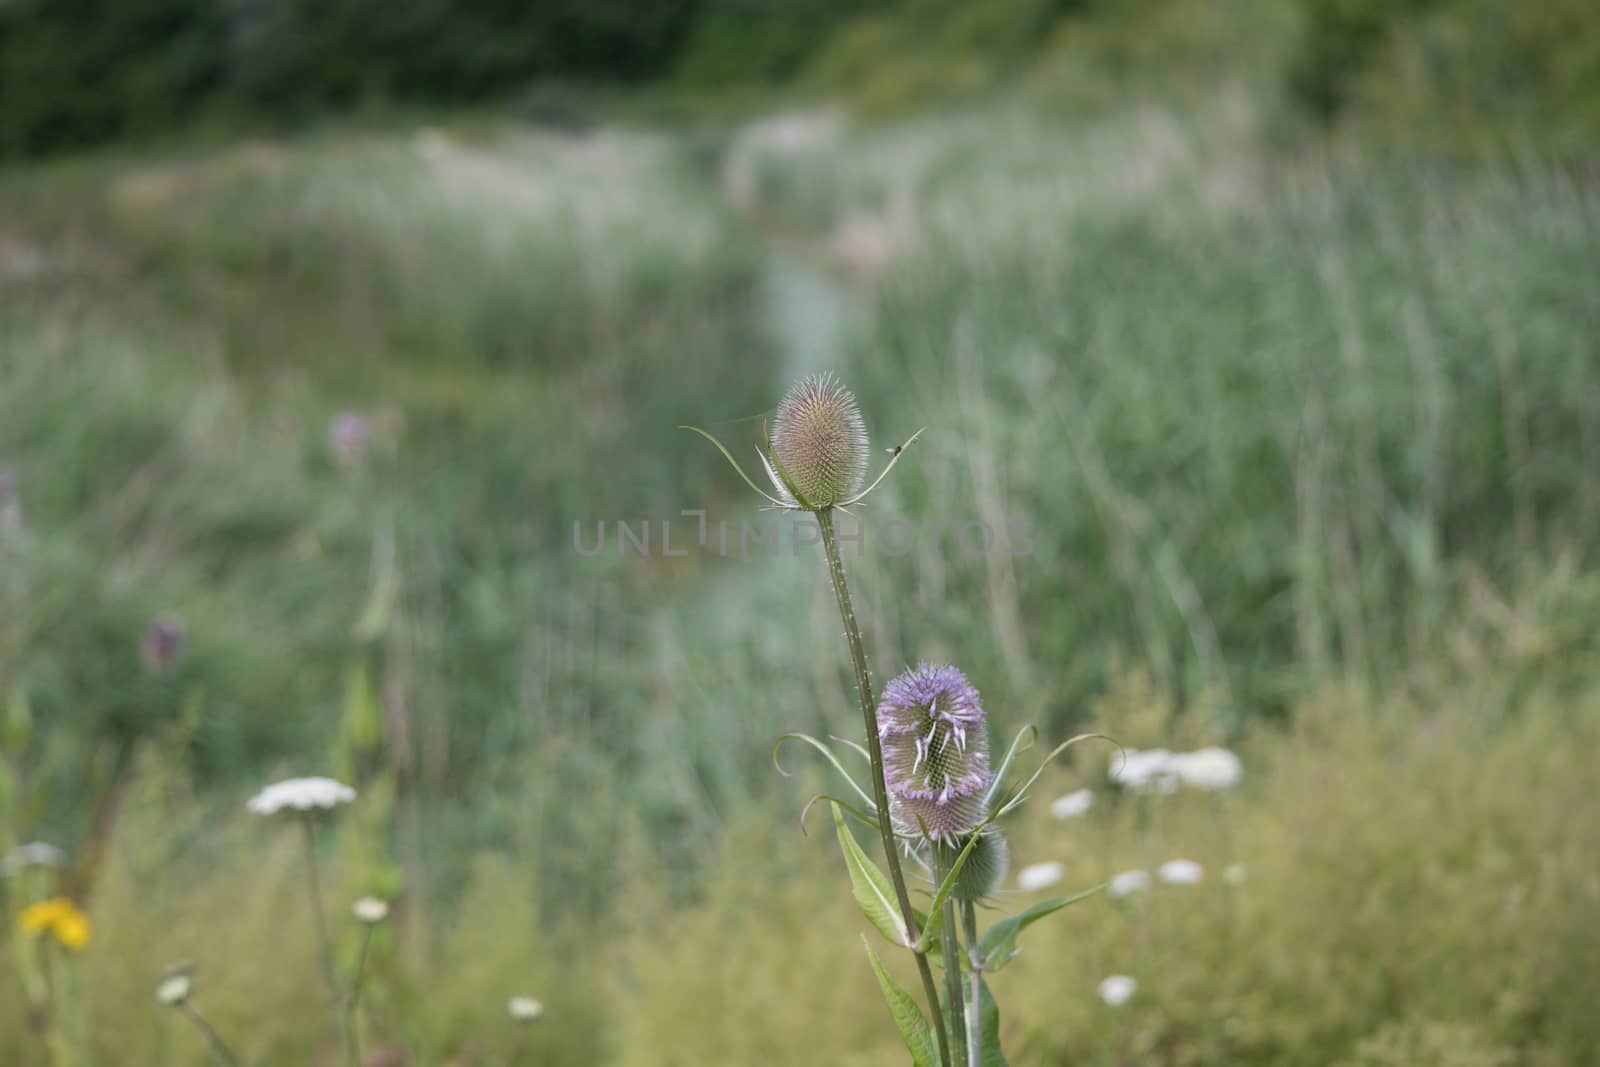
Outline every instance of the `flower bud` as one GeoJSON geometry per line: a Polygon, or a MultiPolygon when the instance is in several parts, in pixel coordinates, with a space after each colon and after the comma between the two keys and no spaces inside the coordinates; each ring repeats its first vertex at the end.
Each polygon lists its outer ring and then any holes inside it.
{"type": "Polygon", "coordinates": [[[869,447],[863,419],[854,396],[830,374],[807,377],[792,388],[781,402],[774,420],[771,446],[781,467],[781,473],[768,464],[768,473],[784,502],[797,503],[783,479],[784,475],[812,510],[823,510],[844,502],[860,491],[866,477],[869,447]]]}
{"type": "Polygon", "coordinates": [[[989,766],[986,721],[979,694],[962,672],[951,666],[922,665],[897,676],[886,685],[877,711],[877,727],[884,760],[884,773],[896,829],[903,834],[920,835],[923,829],[934,842],[948,842],[976,831],[987,816],[986,795],[993,779],[989,766]]]}
{"type": "Polygon", "coordinates": [[[982,833],[957,877],[951,896],[960,901],[978,901],[991,897],[999,888],[1009,869],[1010,857],[1009,845],[1001,832],[992,828],[982,833]]]}

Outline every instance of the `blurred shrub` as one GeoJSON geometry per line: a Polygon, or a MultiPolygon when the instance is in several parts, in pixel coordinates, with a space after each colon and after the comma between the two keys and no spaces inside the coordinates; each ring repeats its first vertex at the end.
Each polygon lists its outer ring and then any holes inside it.
{"type": "Polygon", "coordinates": [[[283,120],[361,104],[481,100],[539,79],[595,77],[627,82],[658,74],[668,67],[697,7],[693,0],[664,0],[640,6],[621,0],[561,0],[530,5],[499,0],[446,3],[439,0],[327,0],[311,3],[247,0],[226,4],[195,0],[13,0],[0,6],[0,157],[85,146],[118,137],[144,135],[201,118],[243,114],[283,120]]]}
{"type": "Polygon", "coordinates": [[[1434,152],[1503,150],[1540,142],[1566,154],[1585,155],[1600,128],[1600,29],[1586,0],[1526,0],[1512,5],[1486,0],[1406,0],[1400,3],[1309,0],[1303,35],[1289,72],[1292,94],[1323,119],[1351,118],[1358,133],[1376,137],[1388,146],[1434,152]]]}

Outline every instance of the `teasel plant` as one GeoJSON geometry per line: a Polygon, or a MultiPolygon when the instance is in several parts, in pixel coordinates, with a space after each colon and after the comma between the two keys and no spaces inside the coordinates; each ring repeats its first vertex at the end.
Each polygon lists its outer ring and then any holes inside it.
{"type": "Polygon", "coordinates": [[[876,699],[835,531],[834,514],[864,503],[924,431],[919,429],[897,448],[876,478],[868,485],[869,438],[855,397],[831,374],[801,380],[782,399],[758,454],[771,491],[755,483],[717,438],[699,427],[681,426],[709,440],[770,509],[809,513],[816,521],[853,668],[866,742],[789,732],[779,739],[772,754],[776,767],[784,744],[803,743],[820,753],[851,788],[852,797],[818,793],[802,809],[801,826],[816,803],[828,801],[856,901],[870,924],[891,943],[913,955],[927,1011],[893,978],[864,934],[867,957],[915,1067],[997,1067],[1006,1063],[999,1041],[999,1011],[984,977],[1003,968],[1018,954],[1018,937],[1031,924],[1103,888],[1049,900],[979,930],[978,910],[990,907],[1008,870],[1009,848],[998,821],[1022,805],[1047,765],[1072,745],[1101,734],[1081,734],[1054,748],[1026,780],[1007,784],[1015,760],[1038,741],[1031,725],[1017,733],[997,766],[990,767],[987,718],[978,692],[961,669],[926,663],[899,674],[876,699]],[[883,848],[883,867],[863,849],[846,823],[850,817],[876,830],[883,848]],[[864,786],[845,764],[853,756],[866,761],[868,782],[864,786]],[[926,908],[913,903],[912,884],[928,899],[926,908]]]}

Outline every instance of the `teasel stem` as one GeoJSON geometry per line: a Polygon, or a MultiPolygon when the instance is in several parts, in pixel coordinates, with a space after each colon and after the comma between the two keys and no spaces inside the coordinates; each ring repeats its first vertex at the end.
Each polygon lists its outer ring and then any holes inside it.
{"type": "Polygon", "coordinates": [[[982,1016],[982,974],[980,969],[979,942],[977,929],[976,906],[972,900],[961,901],[960,907],[964,930],[964,935],[970,955],[970,994],[966,1009],[966,1017],[969,1067],[982,1067],[983,1051],[982,1016]]]}
{"type": "Polygon", "coordinates": [[[359,1067],[360,1060],[346,1000],[334,963],[330,938],[327,930],[316,853],[314,816],[309,813],[302,817],[309,889],[320,959],[337,1023],[342,1050],[347,1067],[359,1067]]]}
{"type": "MultiPolygon", "coordinates": [[[[833,588],[850,650],[866,732],[877,818],[887,864],[905,926],[914,945],[920,936],[900,860],[895,834],[891,823],[882,751],[877,728],[874,697],[858,623],[855,616],[836,540],[831,509],[822,509],[814,513],[819,524],[833,588]]],[[[937,1038],[941,1065],[956,1067],[952,1058],[938,991],[925,950],[913,952],[930,1011],[932,1028],[937,1038]]],[[[947,966],[959,964],[947,959],[947,966]]]]}
{"type": "MultiPolygon", "coordinates": [[[[941,947],[944,964],[947,1003],[950,1013],[954,1062],[967,1061],[966,1038],[963,1028],[956,1025],[959,1018],[964,1026],[966,1019],[962,1009],[964,1001],[961,977],[960,954],[954,897],[947,897],[943,906],[943,922],[941,926],[941,947]]],[[[942,845],[936,845],[936,882],[941,885],[949,873],[957,853],[942,845]]]]}
{"type": "Polygon", "coordinates": [[[237,1067],[239,1062],[217,1032],[192,1005],[186,1002],[179,1007],[180,1012],[188,1018],[202,1036],[212,1059],[222,1067],[237,1067]]]}

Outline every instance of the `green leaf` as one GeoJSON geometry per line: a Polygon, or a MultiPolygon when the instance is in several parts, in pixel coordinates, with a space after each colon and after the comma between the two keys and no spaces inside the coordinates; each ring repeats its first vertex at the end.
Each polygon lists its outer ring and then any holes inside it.
{"type": "Polygon", "coordinates": [[[911,942],[904,918],[897,905],[894,889],[887,875],[868,857],[845,824],[843,812],[838,802],[831,802],[836,830],[849,872],[854,897],[867,919],[890,941],[902,947],[911,947],[911,942]]]}
{"type": "Polygon", "coordinates": [[[1049,764],[1067,750],[1083,740],[1100,739],[1108,741],[1120,748],[1120,744],[1108,736],[1100,733],[1085,733],[1074,737],[1060,744],[1047,755],[1033,774],[991,817],[991,821],[1006,815],[1026,799],[1027,792],[1038,779],[1049,764]]]}
{"type": "Polygon", "coordinates": [[[869,810],[875,811],[876,807],[873,797],[861,786],[854,779],[827,745],[815,738],[800,732],[783,734],[775,744],[772,753],[772,762],[779,773],[787,777],[789,772],[783,769],[778,758],[782,746],[788,741],[801,741],[810,745],[818,751],[828,760],[862,800],[869,810]]]}
{"type": "MultiPolygon", "coordinates": [[[[944,905],[953,890],[960,872],[979,840],[981,830],[992,822],[992,818],[985,822],[979,830],[971,834],[966,845],[956,858],[929,906],[929,914],[936,917],[942,915],[944,905]]],[[[921,936],[923,944],[931,944],[936,933],[939,919],[935,918],[935,931],[931,933],[925,931],[921,936]]]]}
{"type": "Polygon", "coordinates": [[[999,1008],[985,980],[980,979],[980,1015],[982,1023],[982,1053],[981,1060],[983,1067],[1009,1067],[1000,1045],[999,1008]]]}
{"type": "Polygon", "coordinates": [[[939,1067],[939,1059],[930,1026],[916,1002],[887,972],[867,939],[861,935],[873,970],[895,1022],[910,1053],[915,1067],[939,1067]]]}
{"type": "Polygon", "coordinates": [[[1037,904],[1018,915],[995,923],[980,938],[980,953],[983,960],[983,972],[988,973],[998,972],[1007,964],[1016,950],[1018,937],[1023,930],[1044,917],[1101,891],[1105,885],[1100,885],[1068,897],[1057,898],[1037,904]]]}
{"type": "Polygon", "coordinates": [[[1037,728],[1031,725],[1022,728],[1013,739],[1004,757],[993,774],[993,780],[985,799],[984,810],[994,810],[994,801],[1000,794],[1012,764],[1019,753],[1033,746],[1038,736],[1037,728]]]}
{"type": "Polygon", "coordinates": [[[681,425],[677,428],[698,434],[712,443],[722,454],[727,461],[746,484],[773,505],[782,506],[782,502],[773,497],[755,484],[743,470],[727,449],[712,435],[701,428],[689,425],[681,425]]]}

